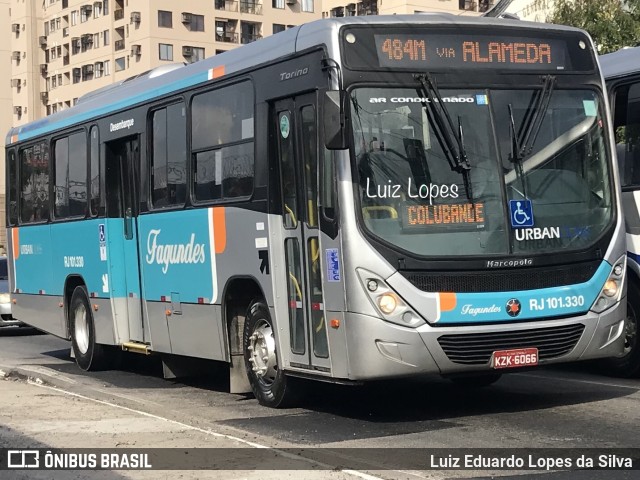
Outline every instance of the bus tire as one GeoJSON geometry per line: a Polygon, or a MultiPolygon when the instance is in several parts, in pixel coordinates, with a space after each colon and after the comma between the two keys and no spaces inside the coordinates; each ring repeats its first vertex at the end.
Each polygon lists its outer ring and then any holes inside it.
{"type": "Polygon", "coordinates": [[[105,346],[96,343],[95,338],[95,331],[94,320],[85,286],[79,286],[74,289],[71,299],[69,309],[69,323],[73,350],[77,364],[82,370],[89,371],[102,370],[106,365],[106,353],[105,346]]]}
{"type": "Polygon", "coordinates": [[[638,339],[638,320],[640,316],[640,287],[636,279],[630,278],[628,286],[627,297],[627,316],[625,320],[625,334],[624,354],[620,357],[608,359],[604,362],[605,373],[619,377],[626,378],[637,377],[640,373],[640,343],[638,339]]]}
{"type": "Polygon", "coordinates": [[[450,377],[450,380],[455,384],[462,387],[469,388],[480,388],[489,386],[493,384],[499,380],[503,375],[499,373],[486,373],[484,374],[479,374],[461,375],[450,377]]]}
{"type": "Polygon", "coordinates": [[[250,304],[245,321],[243,333],[243,346],[245,365],[249,382],[255,397],[261,405],[274,408],[283,408],[289,406],[296,400],[294,381],[296,380],[286,376],[283,369],[279,368],[280,362],[276,348],[274,328],[267,305],[262,301],[255,301],[250,304]]]}

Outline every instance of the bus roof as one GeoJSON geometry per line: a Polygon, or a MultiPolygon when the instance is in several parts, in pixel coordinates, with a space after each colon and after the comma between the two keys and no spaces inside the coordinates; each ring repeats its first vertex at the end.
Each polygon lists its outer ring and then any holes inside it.
{"type": "MultiPolygon", "coordinates": [[[[576,28],[548,24],[482,17],[432,13],[427,14],[375,16],[359,16],[323,19],[298,26],[260,40],[188,65],[169,68],[162,67],[99,89],[86,95],[73,107],[27,124],[12,128],[7,134],[6,146],[117,112],[131,106],[196,85],[201,84],[223,75],[227,75],[319,45],[331,45],[330,40],[343,25],[403,24],[442,25],[485,25],[501,27],[510,26],[519,29],[534,29],[544,31],[576,31],[576,28]]],[[[339,57],[339,50],[334,46],[335,50],[328,53],[335,58],[339,57]]]]}
{"type": "Polygon", "coordinates": [[[600,61],[602,72],[606,79],[611,79],[635,73],[640,71],[640,47],[635,47],[631,48],[624,48],[616,52],[604,55],[600,57],[600,61]]]}

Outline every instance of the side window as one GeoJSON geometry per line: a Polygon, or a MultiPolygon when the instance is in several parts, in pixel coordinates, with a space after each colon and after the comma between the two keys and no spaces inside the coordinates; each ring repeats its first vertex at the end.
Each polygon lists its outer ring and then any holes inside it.
{"type": "Polygon", "coordinates": [[[622,187],[640,188],[640,83],[618,87],[615,94],[615,110],[614,125],[616,141],[616,149],[622,187]]]}
{"type": "Polygon", "coordinates": [[[103,203],[101,200],[101,166],[99,142],[99,134],[98,127],[95,126],[91,128],[90,135],[90,209],[90,214],[93,216],[97,216],[100,212],[103,203]]]}
{"type": "Polygon", "coordinates": [[[55,196],[54,211],[56,218],[64,218],[84,216],[86,211],[87,199],[87,152],[86,137],[83,131],[58,140],[54,143],[55,167],[55,196]]]}
{"type": "Polygon", "coordinates": [[[218,200],[251,196],[253,189],[254,165],[254,110],[253,89],[250,82],[245,82],[195,96],[192,105],[192,151],[194,155],[194,192],[196,201],[218,200]]]}
{"type": "Polygon", "coordinates": [[[156,208],[185,204],[186,195],[186,116],[184,104],[180,103],[152,112],[152,149],[151,164],[152,186],[152,205],[156,208]]]}
{"type": "Polygon", "coordinates": [[[47,141],[42,141],[20,151],[20,180],[19,184],[20,192],[20,203],[19,207],[20,215],[20,221],[23,223],[42,222],[47,220],[49,216],[49,150],[47,141]]]}
{"type": "Polygon", "coordinates": [[[7,209],[8,213],[7,217],[8,221],[8,225],[12,226],[18,224],[18,204],[17,171],[17,164],[15,150],[10,150],[7,159],[7,167],[8,177],[7,182],[8,188],[7,209]]]}

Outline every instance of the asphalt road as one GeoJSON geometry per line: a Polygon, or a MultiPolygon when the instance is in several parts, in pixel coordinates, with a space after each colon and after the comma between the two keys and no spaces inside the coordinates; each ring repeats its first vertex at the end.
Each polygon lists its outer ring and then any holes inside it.
{"type": "MultiPolygon", "coordinates": [[[[598,375],[591,369],[576,366],[560,369],[542,369],[506,375],[496,385],[481,389],[464,389],[438,377],[377,383],[362,388],[310,383],[307,398],[296,409],[274,410],[262,407],[250,396],[229,394],[225,366],[209,363],[200,377],[176,381],[163,379],[159,359],[131,354],[126,359],[121,370],[86,373],[79,370],[69,355],[69,343],[51,336],[36,334],[30,329],[0,329],[0,369],[21,371],[70,392],[273,448],[329,448],[332,456],[319,458],[323,463],[357,465],[359,471],[381,478],[424,478],[485,477],[509,472],[444,470],[420,471],[402,467],[402,461],[391,462],[392,467],[385,469],[373,448],[524,448],[568,448],[600,450],[604,448],[640,448],[640,379],[617,379],[598,375]]],[[[631,479],[640,477],[640,471],[531,473],[521,478],[578,479],[631,479]]],[[[304,454],[314,455],[318,451],[305,449],[304,454]]]]}

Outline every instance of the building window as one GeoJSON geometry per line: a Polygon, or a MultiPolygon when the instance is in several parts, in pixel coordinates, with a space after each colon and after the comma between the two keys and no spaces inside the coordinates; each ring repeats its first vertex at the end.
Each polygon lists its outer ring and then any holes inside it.
{"type": "Polygon", "coordinates": [[[81,69],[79,68],[74,68],[73,71],[73,83],[75,84],[80,82],[81,80],[81,69]]]}
{"type": "Polygon", "coordinates": [[[189,24],[187,24],[190,31],[204,31],[204,16],[202,15],[191,14],[191,20],[189,24]]]}
{"type": "Polygon", "coordinates": [[[280,9],[284,9],[285,7],[285,0],[272,0],[272,7],[275,8],[280,9]]]}
{"type": "Polygon", "coordinates": [[[158,26],[164,28],[172,28],[172,13],[171,11],[167,11],[159,10],[158,13],[158,26]]]}
{"type": "Polygon", "coordinates": [[[108,15],[109,13],[109,0],[104,0],[103,3],[103,11],[104,15],[108,15]]]}
{"type": "Polygon", "coordinates": [[[51,89],[55,89],[57,86],[57,78],[55,75],[51,77],[51,89]]]}
{"type": "Polygon", "coordinates": [[[159,44],[159,59],[162,60],[169,61],[173,61],[173,45],[171,44],[159,44]]]}
{"type": "Polygon", "coordinates": [[[184,204],[186,198],[187,188],[186,176],[187,162],[186,127],[186,110],[184,104],[180,103],[153,112],[152,121],[153,125],[152,134],[152,157],[151,161],[152,187],[151,197],[153,206],[157,208],[184,204]]]}
{"type": "Polygon", "coordinates": [[[301,0],[301,11],[304,12],[314,12],[314,1],[312,0],[301,0]]]}
{"type": "Polygon", "coordinates": [[[110,32],[109,30],[105,30],[104,32],[103,30],[103,45],[106,46],[110,44],[110,37],[109,39],[110,32]]]}
{"type": "Polygon", "coordinates": [[[20,197],[20,218],[23,223],[46,221],[48,219],[49,207],[49,150],[47,142],[41,142],[20,151],[20,197]]]}
{"type": "Polygon", "coordinates": [[[99,18],[101,15],[102,17],[102,4],[98,2],[95,2],[94,5],[94,18],[99,18]]]}
{"type": "Polygon", "coordinates": [[[254,162],[254,114],[253,87],[249,81],[233,85],[195,96],[192,105],[192,147],[195,157],[195,171],[193,175],[195,192],[195,198],[199,201],[217,200],[250,196],[253,190],[254,162]]]}
{"type": "Polygon", "coordinates": [[[116,72],[124,70],[126,67],[126,61],[125,57],[122,57],[115,59],[115,70],[116,72]]]}
{"type": "Polygon", "coordinates": [[[273,24],[273,34],[279,33],[284,31],[286,30],[286,26],[281,24],[273,24]]]}
{"type": "Polygon", "coordinates": [[[90,10],[86,8],[82,7],[80,11],[80,19],[81,23],[82,23],[86,22],[89,18],[90,10]]]}
{"type": "Polygon", "coordinates": [[[110,74],[110,62],[111,61],[107,60],[105,61],[104,62],[104,76],[109,76],[110,74]]]}
{"type": "Polygon", "coordinates": [[[205,57],[205,49],[201,47],[185,47],[190,50],[190,54],[188,55],[185,54],[185,58],[186,58],[188,63],[194,63],[198,61],[203,60],[205,57]]]}
{"type": "Polygon", "coordinates": [[[77,25],[77,14],[78,14],[77,10],[75,10],[71,12],[71,25],[73,26],[77,25]]]}
{"type": "Polygon", "coordinates": [[[54,175],[55,181],[55,196],[54,213],[57,218],[84,216],[86,210],[87,196],[86,186],[87,168],[87,149],[85,132],[80,132],[58,140],[54,143],[55,169],[54,175]]]}
{"type": "Polygon", "coordinates": [[[104,67],[102,62],[96,62],[94,66],[94,74],[95,78],[100,78],[103,76],[104,72],[104,67]]]}

